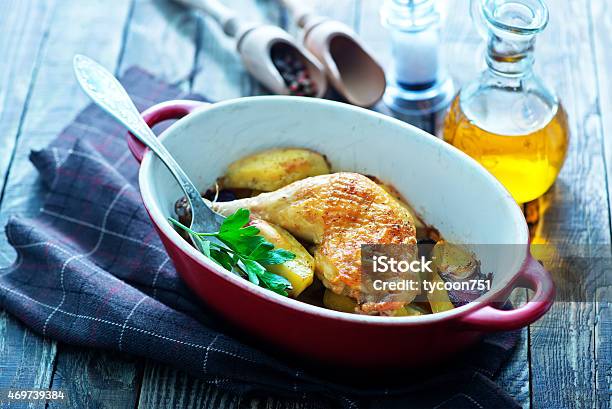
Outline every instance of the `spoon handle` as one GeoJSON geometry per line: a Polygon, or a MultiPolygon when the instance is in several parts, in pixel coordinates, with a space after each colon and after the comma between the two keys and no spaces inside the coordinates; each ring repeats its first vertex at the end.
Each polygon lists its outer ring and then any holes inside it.
{"type": "Polygon", "coordinates": [[[306,5],[304,0],[280,0],[280,2],[284,7],[288,9],[294,20],[298,25],[299,27],[304,28],[307,18],[314,13],[310,6],[306,5]]]}
{"type": "Polygon", "coordinates": [[[241,24],[235,12],[217,0],[174,0],[177,2],[186,6],[195,8],[202,11],[214,19],[222,28],[225,34],[231,37],[235,37],[241,27],[241,24]]]}
{"type": "Polygon", "coordinates": [[[86,93],[90,96],[93,101],[127,128],[139,140],[158,156],[175,178],[184,192],[190,203],[194,220],[192,226],[196,228],[216,227],[214,222],[217,215],[205,204],[198,190],[187,175],[159,140],[141,116],[123,87],[113,75],[103,67],[91,59],[82,55],[74,55],[73,66],[78,82],[86,93]],[[195,227],[196,219],[207,222],[195,227]]]}

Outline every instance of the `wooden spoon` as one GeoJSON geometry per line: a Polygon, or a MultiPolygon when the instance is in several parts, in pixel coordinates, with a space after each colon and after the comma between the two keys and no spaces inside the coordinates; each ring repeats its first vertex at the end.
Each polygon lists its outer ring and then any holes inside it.
{"type": "Polygon", "coordinates": [[[332,84],[343,97],[352,104],[364,107],[369,107],[375,104],[385,92],[386,82],[384,70],[367,49],[352,29],[343,23],[316,15],[304,5],[304,0],[280,0],[288,8],[299,26],[304,29],[303,38],[303,44],[309,51],[321,61],[332,84]]]}
{"type": "Polygon", "coordinates": [[[196,8],[211,16],[222,28],[225,34],[236,39],[237,49],[246,68],[257,80],[274,93],[284,95],[292,94],[287,83],[272,60],[272,53],[274,49],[280,47],[287,53],[300,60],[314,85],[314,97],[322,97],[327,90],[327,80],[320,62],[308,51],[299,45],[292,36],[277,26],[246,23],[239,19],[234,12],[216,0],[174,0],[182,4],[196,8]]]}

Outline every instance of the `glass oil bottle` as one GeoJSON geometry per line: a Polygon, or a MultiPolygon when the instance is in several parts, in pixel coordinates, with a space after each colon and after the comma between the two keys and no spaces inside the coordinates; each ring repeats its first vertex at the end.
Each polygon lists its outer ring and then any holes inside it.
{"type": "Polygon", "coordinates": [[[518,203],[524,203],[537,198],[546,192],[554,182],[564,162],[568,146],[569,134],[566,114],[553,91],[547,88],[533,72],[535,36],[544,29],[548,21],[548,9],[542,0],[472,0],[472,16],[481,33],[488,39],[486,58],[487,68],[478,79],[466,85],[455,98],[445,119],[443,130],[444,139],[477,160],[506,187],[518,203]]]}

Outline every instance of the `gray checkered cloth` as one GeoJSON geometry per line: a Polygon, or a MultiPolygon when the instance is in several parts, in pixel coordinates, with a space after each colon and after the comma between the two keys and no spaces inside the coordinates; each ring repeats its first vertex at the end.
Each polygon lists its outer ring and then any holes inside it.
{"type": "MultiPolygon", "coordinates": [[[[323,376],[323,371],[298,366],[259,345],[254,345],[238,332],[227,327],[195,297],[178,277],[142,206],[137,183],[138,166],[127,149],[124,129],[94,105],[86,107],[46,150],[31,153],[31,159],[49,191],[40,214],[34,218],[14,217],[6,227],[6,235],[19,256],[15,264],[0,271],[0,305],[39,334],[70,344],[125,352],[177,366],[222,388],[237,393],[277,394],[298,397],[317,395],[343,407],[427,407],[454,408],[513,407],[517,404],[490,380],[516,343],[517,333],[498,334],[485,340],[459,362],[433,376],[422,373],[390,376],[397,381],[371,381],[366,385],[342,384],[323,376]]],[[[140,110],[163,100],[199,97],[186,95],[136,68],[128,71],[122,81],[140,110]]]]}

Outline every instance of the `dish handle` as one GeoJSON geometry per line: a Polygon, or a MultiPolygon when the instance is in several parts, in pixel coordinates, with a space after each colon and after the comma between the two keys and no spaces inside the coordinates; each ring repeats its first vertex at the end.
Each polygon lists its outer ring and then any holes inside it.
{"type": "MultiPolygon", "coordinates": [[[[153,105],[141,114],[147,124],[152,127],[164,121],[174,119],[179,119],[193,112],[194,111],[210,104],[206,102],[190,100],[172,100],[153,105]]],[[[138,162],[141,162],[147,148],[129,132],[127,139],[129,149],[138,162]]]]}
{"type": "Polygon", "coordinates": [[[531,300],[522,306],[511,310],[501,310],[490,305],[469,313],[460,319],[460,323],[472,329],[487,331],[503,331],[517,329],[533,323],[541,317],[550,309],[555,297],[555,287],[549,272],[537,261],[530,254],[521,269],[518,279],[512,289],[519,287],[533,289],[535,293],[531,300]]]}

